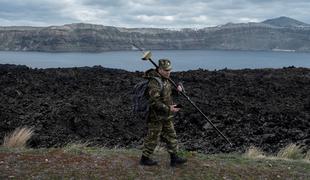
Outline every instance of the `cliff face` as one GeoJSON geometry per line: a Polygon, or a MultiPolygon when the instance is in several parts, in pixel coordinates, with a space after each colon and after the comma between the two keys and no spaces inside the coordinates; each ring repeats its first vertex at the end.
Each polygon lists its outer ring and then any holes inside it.
{"type": "Polygon", "coordinates": [[[178,31],[166,29],[146,28],[122,28],[107,26],[87,24],[72,24],[61,26],[39,27],[0,27],[0,50],[21,51],[49,51],[53,52],[64,51],[78,51],[95,52],[117,50],[132,50],[131,42],[147,49],[214,49],[237,50],[265,50],[282,49],[300,51],[310,51],[310,25],[284,17],[272,20],[267,20],[261,23],[228,24],[220,26],[201,29],[197,30],[193,29],[182,29],[178,31]]]}

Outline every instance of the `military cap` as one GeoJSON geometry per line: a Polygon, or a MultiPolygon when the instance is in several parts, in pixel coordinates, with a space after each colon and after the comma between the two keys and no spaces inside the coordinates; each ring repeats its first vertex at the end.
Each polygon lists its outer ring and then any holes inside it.
{"type": "Polygon", "coordinates": [[[158,59],[159,68],[163,68],[162,69],[167,71],[172,69],[170,60],[166,59],[160,59],[159,61],[158,59]]]}

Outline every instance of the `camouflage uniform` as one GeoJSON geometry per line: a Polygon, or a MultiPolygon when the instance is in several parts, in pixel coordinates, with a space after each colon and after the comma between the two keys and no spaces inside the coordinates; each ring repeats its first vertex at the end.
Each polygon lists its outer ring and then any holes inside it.
{"type": "Polygon", "coordinates": [[[171,96],[172,92],[172,85],[167,78],[162,77],[156,70],[152,69],[145,72],[145,77],[150,79],[148,86],[148,92],[150,103],[150,108],[149,113],[147,118],[147,122],[148,130],[147,135],[144,140],[143,156],[150,157],[156,147],[159,143],[160,139],[167,144],[168,153],[173,154],[177,153],[177,138],[173,122],[174,118],[173,117],[173,112],[170,112],[170,105],[174,104],[171,96]],[[163,85],[163,89],[161,91],[161,87],[157,80],[150,77],[159,77],[162,81],[163,85]]]}

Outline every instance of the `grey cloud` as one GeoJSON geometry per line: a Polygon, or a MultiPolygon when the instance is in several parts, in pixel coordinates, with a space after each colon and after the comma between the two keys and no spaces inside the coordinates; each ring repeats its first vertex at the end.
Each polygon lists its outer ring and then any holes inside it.
{"type": "Polygon", "coordinates": [[[40,1],[40,3],[37,2],[39,1],[26,1],[28,2],[22,1],[0,1],[0,18],[2,19],[6,19],[6,20],[11,23],[7,25],[11,25],[48,25],[54,22],[61,21],[62,17],[57,10],[61,8],[58,3],[57,5],[51,1],[40,1]],[[28,24],[19,24],[23,22],[26,23],[30,23],[28,24]]]}
{"type": "Polygon", "coordinates": [[[252,21],[262,21],[266,19],[282,16],[288,16],[305,22],[310,23],[309,16],[310,2],[303,0],[289,1],[291,0],[232,0],[223,1],[213,0],[168,0],[107,0],[65,0],[61,1],[49,0],[26,0],[28,1],[17,0],[13,1],[3,0],[0,3],[0,25],[59,25],[69,23],[81,22],[126,27],[171,27],[169,28],[204,27],[218,25],[230,22],[238,23],[252,21]]]}

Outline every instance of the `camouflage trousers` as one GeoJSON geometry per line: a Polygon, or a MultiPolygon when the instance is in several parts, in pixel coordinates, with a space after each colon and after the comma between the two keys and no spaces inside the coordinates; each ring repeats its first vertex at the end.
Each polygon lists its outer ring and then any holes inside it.
{"type": "Polygon", "coordinates": [[[144,145],[142,154],[147,157],[150,157],[153,153],[157,145],[159,144],[160,140],[166,143],[167,151],[170,153],[177,153],[177,148],[178,150],[177,143],[177,138],[173,122],[173,115],[165,116],[158,116],[154,113],[150,113],[147,121],[148,131],[146,136],[144,140],[144,145]]]}

